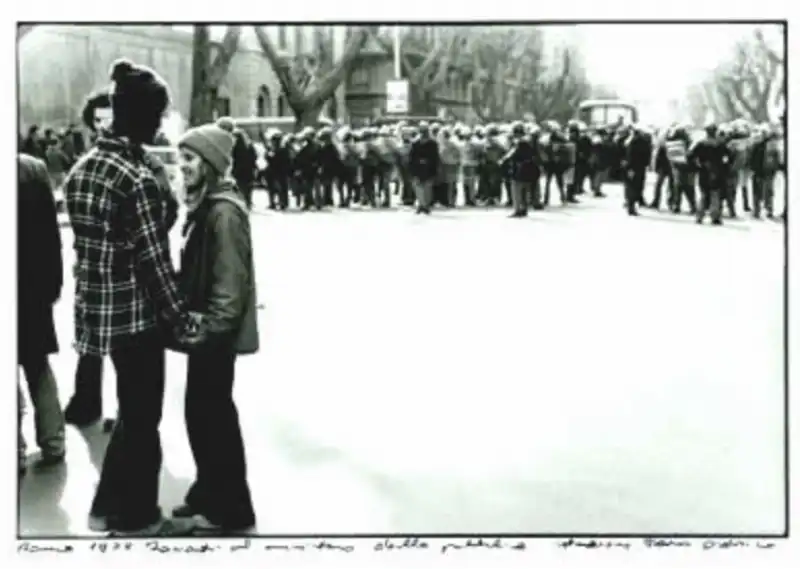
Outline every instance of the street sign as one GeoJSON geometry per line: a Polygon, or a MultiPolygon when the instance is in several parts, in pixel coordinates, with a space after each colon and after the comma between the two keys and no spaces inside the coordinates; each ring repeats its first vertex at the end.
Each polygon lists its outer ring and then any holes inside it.
{"type": "Polygon", "coordinates": [[[392,114],[400,114],[408,112],[409,102],[409,85],[407,80],[391,80],[386,83],[387,99],[387,113],[392,114]]]}

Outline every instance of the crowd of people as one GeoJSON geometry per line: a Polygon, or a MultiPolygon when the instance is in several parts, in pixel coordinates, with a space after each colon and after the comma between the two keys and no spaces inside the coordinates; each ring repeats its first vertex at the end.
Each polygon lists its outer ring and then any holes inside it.
{"type": "Polygon", "coordinates": [[[629,215],[637,215],[639,205],[659,209],[664,182],[668,190],[667,206],[670,212],[679,213],[683,199],[701,223],[705,212],[710,212],[713,224],[721,223],[721,203],[727,203],[731,217],[736,217],[735,205],[738,188],[742,188],[743,209],[759,217],[762,207],[771,218],[774,207],[773,179],[786,164],[780,149],[781,129],[768,125],[751,125],[742,120],[727,124],[706,126],[704,138],[694,139],[688,126],[675,124],[657,134],[640,125],[602,125],[591,128],[575,119],[563,127],[550,119],[541,125],[518,121],[476,126],[400,122],[382,127],[352,128],[308,127],[296,135],[275,131],[263,133],[264,168],[251,168],[249,178],[240,180],[244,188],[263,187],[268,191],[270,209],[287,209],[293,196],[296,207],[306,210],[336,206],[346,208],[355,205],[389,208],[395,194],[405,206],[416,206],[417,213],[430,213],[433,204],[446,208],[455,206],[502,205],[513,207],[512,217],[524,217],[530,208],[541,211],[550,205],[550,187],[555,180],[562,206],[578,202],[577,196],[586,193],[587,186],[595,197],[604,197],[603,185],[615,176],[625,184],[625,205],[629,215]],[[651,203],[644,203],[645,173],[652,168],[659,176],[651,203]]]}
{"type": "MultiPolygon", "coordinates": [[[[611,178],[623,181],[626,213],[637,216],[639,207],[659,208],[665,182],[669,212],[679,213],[685,202],[700,224],[709,212],[713,224],[721,224],[723,204],[734,218],[738,194],[753,217],[774,217],[774,177],[785,165],[781,128],[737,122],[707,126],[703,137],[695,137],[688,126],[676,124],[658,134],[638,125],[616,124],[590,127],[576,120],[568,123],[515,121],[472,127],[461,124],[402,121],[382,126],[306,128],[293,135],[272,129],[253,142],[228,118],[186,130],[176,142],[165,139],[161,124],[169,102],[168,88],[153,70],[121,60],[111,70],[112,89],[90,96],[82,112],[87,137],[74,125],[58,133],[33,127],[19,143],[19,268],[18,355],[34,407],[37,442],[42,454],[36,468],[63,464],[65,423],[83,428],[103,418],[102,383],[104,357],[109,356],[116,371],[118,410],[89,518],[90,528],[122,535],[174,535],[200,532],[233,533],[254,527],[255,517],[246,475],[245,452],[232,393],[237,357],[258,351],[254,266],[250,229],[253,190],[266,190],[270,208],[281,211],[293,206],[307,210],[358,207],[390,208],[394,197],[425,216],[435,207],[507,206],[516,218],[549,207],[553,180],[562,206],[578,203],[581,193],[604,198],[603,187],[611,178]],[[164,394],[166,348],[188,354],[185,422],[198,474],[181,507],[165,518],[158,505],[158,480],[162,461],[159,430],[164,394]],[[74,241],[75,347],[79,354],[74,393],[63,412],[48,357],[58,350],[52,311],[63,284],[61,241],[53,189],[61,187],[74,241]],[[169,233],[178,218],[179,202],[162,163],[148,148],[176,145],[186,214],[179,272],[172,266],[169,233]],[[652,201],[644,199],[645,175],[650,168],[658,175],[652,201]]],[[[20,433],[20,475],[27,473],[26,444],[20,433]]]]}

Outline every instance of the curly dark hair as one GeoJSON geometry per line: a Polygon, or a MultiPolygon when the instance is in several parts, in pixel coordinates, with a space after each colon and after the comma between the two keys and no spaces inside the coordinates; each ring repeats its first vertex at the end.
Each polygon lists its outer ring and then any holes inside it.
{"type": "Polygon", "coordinates": [[[84,103],[82,114],[82,120],[85,126],[91,130],[94,131],[95,110],[102,108],[111,108],[111,98],[108,92],[101,91],[94,93],[88,97],[84,103]]]}

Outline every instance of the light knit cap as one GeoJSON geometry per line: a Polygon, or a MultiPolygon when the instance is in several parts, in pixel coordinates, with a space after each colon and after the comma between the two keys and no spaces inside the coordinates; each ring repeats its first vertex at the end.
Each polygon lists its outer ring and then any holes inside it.
{"type": "Polygon", "coordinates": [[[211,165],[214,170],[222,177],[227,171],[232,163],[232,153],[235,141],[233,135],[234,125],[230,118],[223,117],[215,123],[204,125],[187,130],[179,141],[178,146],[187,148],[195,152],[211,165]]]}

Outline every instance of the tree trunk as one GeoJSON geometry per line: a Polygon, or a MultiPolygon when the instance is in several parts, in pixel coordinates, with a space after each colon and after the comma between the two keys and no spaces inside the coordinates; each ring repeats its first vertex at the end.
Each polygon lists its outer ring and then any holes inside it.
{"type": "Polygon", "coordinates": [[[215,91],[224,79],[232,59],[237,52],[241,26],[229,26],[218,52],[212,63],[211,52],[212,45],[209,25],[195,25],[193,35],[192,74],[192,90],[189,122],[190,126],[199,126],[213,121],[216,104],[215,91]]]}
{"type": "Polygon", "coordinates": [[[298,131],[302,130],[305,126],[310,126],[316,129],[318,120],[322,111],[324,104],[320,105],[312,106],[305,106],[301,108],[294,109],[295,115],[295,130],[298,131]]]}
{"type": "Polygon", "coordinates": [[[214,106],[209,87],[208,74],[211,56],[211,43],[209,25],[195,25],[193,35],[192,72],[192,92],[189,122],[190,126],[197,126],[213,121],[213,110],[214,106]]]}

